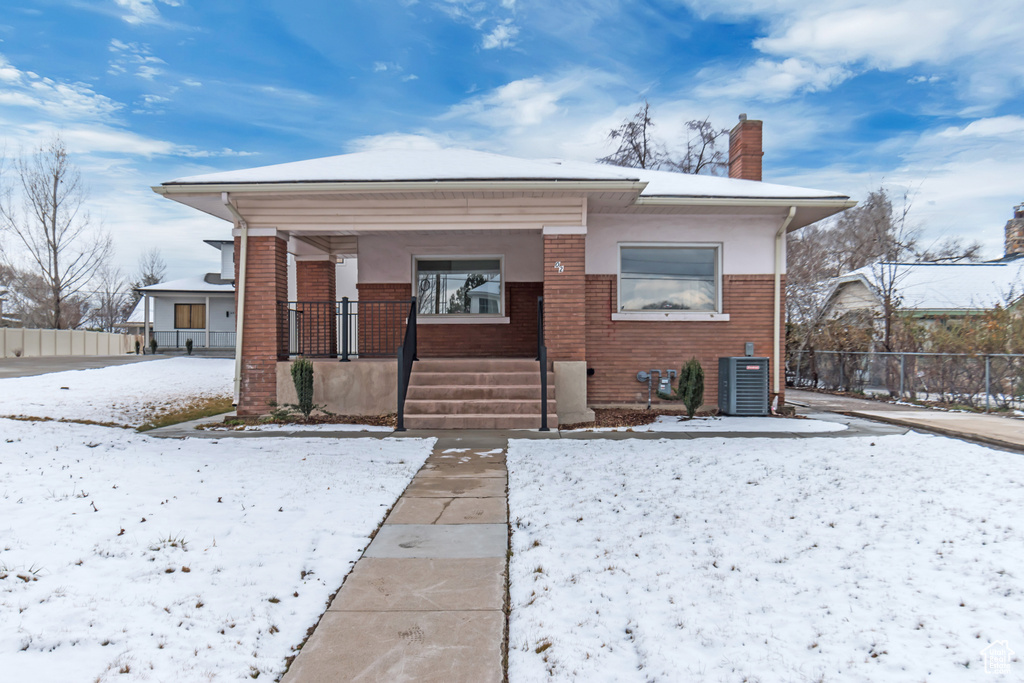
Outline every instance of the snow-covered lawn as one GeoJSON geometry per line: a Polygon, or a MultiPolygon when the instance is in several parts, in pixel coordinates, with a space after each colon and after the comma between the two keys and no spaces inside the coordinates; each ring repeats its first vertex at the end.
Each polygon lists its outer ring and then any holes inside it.
{"type": "Polygon", "coordinates": [[[713,439],[678,441],[511,441],[508,457],[512,541],[509,676],[513,683],[540,681],[899,681],[1024,680],[1024,457],[939,437],[911,433],[877,438],[713,439]],[[982,649],[1001,640],[1017,653],[1009,677],[986,675],[982,649]]]}
{"type": "Polygon", "coordinates": [[[739,417],[731,416],[687,418],[683,416],[660,415],[650,424],[631,427],[605,427],[568,430],[572,432],[581,431],[603,432],[609,431],[656,432],[718,432],[751,433],[820,433],[847,430],[847,425],[841,423],[818,419],[770,417],[739,417]]]}
{"type": "MultiPolygon", "coordinates": [[[[222,681],[273,680],[320,614],[383,517],[427,457],[432,440],[220,439],[160,440],[120,429],[53,422],[35,423],[0,419],[0,680],[65,683],[103,681],[222,681]]],[[[93,419],[109,406],[122,419],[133,419],[132,407],[108,403],[111,387],[74,386],[72,397],[103,388],[105,397],[66,402],[63,409],[44,405],[25,411],[60,416],[64,413],[93,419]]],[[[209,364],[206,374],[221,376],[220,361],[182,359],[109,368],[134,375],[162,365],[171,372],[150,380],[165,388],[200,364],[209,364]]],[[[26,379],[66,386],[85,372],[26,379]]]]}
{"type": "Polygon", "coordinates": [[[181,357],[93,369],[60,372],[28,377],[0,379],[0,416],[25,416],[72,420],[85,420],[138,427],[155,414],[199,398],[227,397],[231,396],[234,360],[228,359],[181,357]]]}

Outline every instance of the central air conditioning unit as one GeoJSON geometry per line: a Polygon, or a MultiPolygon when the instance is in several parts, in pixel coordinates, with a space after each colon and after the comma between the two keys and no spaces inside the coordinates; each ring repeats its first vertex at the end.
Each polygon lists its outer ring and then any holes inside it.
{"type": "Polygon", "coordinates": [[[745,357],[719,357],[719,380],[718,403],[720,412],[727,415],[740,416],[769,416],[768,384],[769,370],[769,359],[764,357],[745,357]]]}

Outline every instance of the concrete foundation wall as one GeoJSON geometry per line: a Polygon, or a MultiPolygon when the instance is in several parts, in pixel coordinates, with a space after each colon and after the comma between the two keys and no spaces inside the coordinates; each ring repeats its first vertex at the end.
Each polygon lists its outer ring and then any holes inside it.
{"type": "Polygon", "coordinates": [[[119,355],[134,351],[134,338],[125,334],[71,330],[34,329],[16,328],[0,328],[0,358],[58,356],[94,356],[119,355]]]}
{"type": "MultiPolygon", "coordinates": [[[[393,359],[372,360],[367,359],[348,362],[313,360],[314,372],[314,403],[325,406],[331,412],[346,415],[378,415],[395,413],[397,409],[397,361],[393,359]]],[[[278,362],[277,367],[277,400],[279,404],[296,403],[297,398],[290,372],[291,362],[278,362]]]]}

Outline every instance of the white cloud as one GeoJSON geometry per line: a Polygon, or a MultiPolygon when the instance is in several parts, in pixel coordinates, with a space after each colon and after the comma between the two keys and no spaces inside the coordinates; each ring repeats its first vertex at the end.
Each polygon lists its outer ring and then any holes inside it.
{"type": "Polygon", "coordinates": [[[514,46],[516,37],[518,36],[519,30],[510,20],[505,20],[496,26],[491,32],[484,36],[481,47],[484,49],[507,48],[514,46]]]}
{"type": "Polygon", "coordinates": [[[696,95],[707,98],[728,97],[741,99],[758,98],[773,101],[784,99],[798,93],[828,90],[852,76],[851,72],[840,66],[820,66],[814,63],[794,58],[789,58],[782,61],[759,59],[738,73],[727,71],[720,68],[702,70],[696,74],[701,83],[696,90],[696,95]]]}
{"type": "MultiPolygon", "coordinates": [[[[115,4],[127,12],[120,17],[128,23],[133,25],[150,24],[160,24],[165,23],[154,0],[114,0],[115,4]]],[[[181,6],[180,0],[159,0],[162,4],[173,7],[181,6]]]]}
{"type": "Polygon", "coordinates": [[[33,72],[18,70],[0,54],[0,104],[14,107],[31,109],[62,121],[88,120],[106,117],[121,109],[122,105],[96,92],[85,83],[63,83],[39,76],[33,72]]]}
{"type": "Polygon", "coordinates": [[[189,87],[200,87],[203,85],[202,82],[190,78],[186,78],[181,81],[182,84],[189,87]]]}
{"type": "Polygon", "coordinates": [[[1008,115],[1004,116],[979,119],[972,122],[962,128],[954,127],[947,128],[938,133],[938,136],[945,138],[966,138],[997,137],[1002,138],[1009,137],[1024,136],[1024,117],[1016,115],[1008,115]]]}
{"type": "Polygon", "coordinates": [[[360,137],[350,141],[347,146],[348,152],[357,152],[376,151],[394,149],[435,150],[460,146],[450,138],[442,134],[409,134],[396,132],[392,133],[360,137]]]}
{"type": "Polygon", "coordinates": [[[163,69],[157,65],[166,65],[165,61],[153,55],[151,49],[147,44],[131,42],[127,43],[113,38],[107,49],[114,55],[109,63],[108,73],[112,75],[122,75],[133,69],[135,75],[146,80],[152,80],[157,76],[163,73],[163,69]]]}
{"type": "Polygon", "coordinates": [[[373,72],[383,72],[388,70],[388,64],[384,62],[374,62],[373,67],[373,72]]]}

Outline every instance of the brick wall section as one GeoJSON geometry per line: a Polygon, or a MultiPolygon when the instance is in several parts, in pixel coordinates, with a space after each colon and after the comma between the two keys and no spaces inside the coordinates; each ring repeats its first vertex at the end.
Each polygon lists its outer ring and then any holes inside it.
{"type": "MultiPolygon", "coordinates": [[[[510,282],[505,284],[505,311],[510,320],[508,324],[419,324],[417,331],[418,351],[419,357],[534,357],[536,353],[536,312],[537,299],[543,291],[543,282],[510,282]]],[[[408,284],[367,284],[357,284],[360,300],[396,300],[410,297],[408,284]]],[[[404,334],[404,315],[401,320],[393,320],[386,322],[360,321],[360,337],[368,343],[374,334],[404,334]]]]}
{"type": "MultiPolygon", "coordinates": [[[[243,325],[241,387],[237,410],[239,415],[260,415],[269,412],[269,402],[276,399],[276,364],[279,354],[286,352],[286,341],[279,326],[278,302],[287,300],[287,243],[277,237],[263,236],[249,236],[247,248],[246,297],[243,325]]],[[[235,238],[235,255],[241,255],[240,238],[235,238]]],[[[236,283],[238,272],[238,265],[236,257],[236,283]]]]}
{"type": "Polygon", "coordinates": [[[762,121],[743,119],[730,131],[729,142],[729,177],[742,179],[762,181],[762,160],[763,156],[762,133],[762,121]]]}
{"type": "Polygon", "coordinates": [[[299,348],[301,354],[311,356],[322,356],[334,354],[337,350],[336,303],[336,265],[329,261],[300,261],[296,262],[296,293],[298,305],[295,310],[300,311],[299,348]]]}
{"type": "MultiPolygon", "coordinates": [[[[772,351],[773,325],[773,275],[723,275],[723,308],[731,316],[728,322],[695,322],[611,321],[616,302],[616,275],[586,275],[587,365],[596,371],[588,380],[588,403],[592,405],[647,403],[647,387],[636,380],[636,371],[654,369],[679,371],[684,362],[695,356],[702,364],[705,374],[705,406],[717,405],[718,358],[722,356],[743,356],[745,342],[754,342],[756,356],[769,356],[773,370],[775,361],[772,351]]],[[[654,397],[654,403],[666,403],[654,397]]]]}
{"type": "Polygon", "coordinates": [[[544,235],[544,312],[545,326],[544,335],[550,361],[581,361],[586,359],[587,336],[585,328],[587,320],[586,305],[586,287],[584,271],[586,235],[544,235]],[[556,265],[560,263],[562,267],[561,273],[556,265]]]}
{"type": "MultiPolygon", "coordinates": [[[[412,295],[410,283],[358,283],[357,287],[358,297],[358,333],[359,351],[362,357],[393,357],[404,339],[406,318],[408,314],[409,304],[395,304],[379,305],[368,302],[390,302],[409,301],[412,295]]],[[[421,331],[423,327],[418,327],[417,334],[421,331]]]]}
{"type": "Polygon", "coordinates": [[[1005,229],[1004,256],[1010,256],[1024,254],[1024,204],[1015,207],[1014,218],[1007,222],[1005,229]]]}

